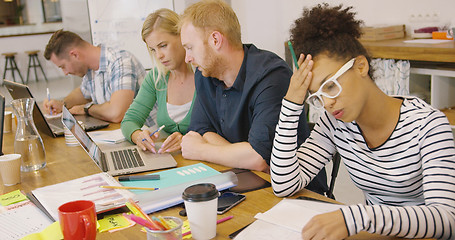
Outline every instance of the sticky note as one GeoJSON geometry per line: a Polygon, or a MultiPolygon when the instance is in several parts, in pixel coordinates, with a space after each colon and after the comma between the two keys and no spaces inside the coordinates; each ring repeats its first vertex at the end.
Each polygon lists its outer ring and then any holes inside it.
{"type": "Polygon", "coordinates": [[[102,219],[98,220],[99,227],[98,229],[100,233],[102,232],[109,231],[115,229],[129,227],[131,224],[125,217],[120,214],[116,214],[118,215],[112,215],[106,216],[102,219]]]}
{"type": "Polygon", "coordinates": [[[20,239],[23,240],[50,240],[63,239],[63,233],[62,233],[60,225],[58,221],[56,221],[50,225],[42,231],[38,233],[36,233],[30,234],[20,239]]]}
{"type": "MultiPolygon", "coordinates": [[[[189,222],[190,221],[186,220],[183,222],[182,229],[182,234],[187,232],[191,231],[190,228],[189,222]]],[[[187,235],[182,237],[182,239],[191,239],[192,237],[191,233],[187,235]]]]}
{"type": "Polygon", "coordinates": [[[19,202],[26,200],[27,198],[20,190],[16,190],[2,195],[0,197],[0,204],[4,206],[6,206],[19,202]]]}

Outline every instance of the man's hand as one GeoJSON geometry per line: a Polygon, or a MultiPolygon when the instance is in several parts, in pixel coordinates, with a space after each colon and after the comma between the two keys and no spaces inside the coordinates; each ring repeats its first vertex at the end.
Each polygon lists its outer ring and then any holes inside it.
{"type": "Polygon", "coordinates": [[[302,239],[306,240],[313,239],[344,239],[348,237],[348,232],[346,228],[345,222],[341,210],[337,210],[337,211],[321,214],[314,216],[305,226],[302,230],[302,239]]]}
{"type": "Polygon", "coordinates": [[[152,136],[150,136],[151,133],[147,130],[142,131],[140,130],[136,130],[131,136],[132,141],[141,149],[144,151],[149,151],[155,153],[156,153],[155,144],[156,143],[154,143],[159,136],[159,132],[156,133],[152,136]]]}
{"type": "Polygon", "coordinates": [[[182,137],[184,136],[179,132],[174,132],[165,140],[158,151],[158,153],[173,152],[181,149],[182,137]]]}
{"type": "Polygon", "coordinates": [[[72,107],[69,110],[71,114],[76,115],[84,115],[86,114],[84,110],[84,106],[86,105],[76,105],[72,107]]]}
{"type": "Polygon", "coordinates": [[[199,133],[193,131],[189,131],[184,137],[183,135],[181,146],[182,152],[182,156],[187,159],[197,160],[201,160],[200,154],[203,154],[204,144],[206,144],[207,143],[199,133]]]}
{"type": "Polygon", "coordinates": [[[52,110],[52,114],[57,114],[62,112],[63,105],[64,105],[63,101],[56,100],[52,99],[50,101],[47,99],[46,98],[43,102],[43,106],[46,113],[49,114],[52,110]]]}

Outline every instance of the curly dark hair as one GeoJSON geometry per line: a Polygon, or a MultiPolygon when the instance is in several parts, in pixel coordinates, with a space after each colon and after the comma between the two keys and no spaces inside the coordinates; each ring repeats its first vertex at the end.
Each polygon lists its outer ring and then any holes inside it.
{"type": "MultiPolygon", "coordinates": [[[[360,27],[363,21],[354,19],[356,13],[351,11],[353,7],[347,7],[343,9],[343,5],[339,5],[332,8],[326,3],[316,5],[313,9],[304,8],[303,16],[295,21],[293,28],[291,30],[291,41],[297,53],[311,54],[314,57],[320,54],[326,54],[330,57],[345,61],[361,55],[365,56],[369,64],[371,60],[366,50],[358,40],[362,33],[360,27]]],[[[370,66],[369,77],[373,77],[373,70],[370,66]]]]}

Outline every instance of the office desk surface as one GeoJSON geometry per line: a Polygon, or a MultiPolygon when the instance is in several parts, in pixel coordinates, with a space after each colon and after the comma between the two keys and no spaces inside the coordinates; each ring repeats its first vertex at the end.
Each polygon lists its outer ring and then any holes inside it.
{"type": "MultiPolygon", "coordinates": [[[[66,146],[64,137],[54,138],[42,135],[46,151],[47,166],[42,170],[35,172],[22,173],[21,179],[22,183],[14,186],[6,187],[0,181],[0,195],[17,189],[27,192],[37,188],[82,177],[101,172],[80,146],[76,146],[70,147],[66,146]]],[[[216,239],[228,239],[228,235],[246,225],[254,221],[254,216],[259,212],[265,212],[282,200],[274,195],[270,187],[246,193],[247,199],[223,215],[219,215],[218,219],[228,216],[233,215],[233,219],[218,225],[216,239]]],[[[140,226],[136,226],[113,233],[98,233],[97,239],[146,239],[146,234],[140,231],[140,226]]],[[[14,132],[4,134],[4,153],[12,153],[14,148],[14,132]]],[[[153,215],[170,216],[177,216],[181,208],[177,206],[151,214],[153,215]]],[[[362,233],[352,237],[349,239],[394,239],[362,232],[362,233]]],[[[179,167],[197,163],[197,161],[186,160],[179,154],[173,154],[179,167]]],[[[334,201],[307,190],[302,190],[299,195],[334,201]]],[[[227,167],[204,162],[209,166],[220,171],[227,169],[227,167]]],[[[261,172],[256,173],[270,182],[270,176],[261,172]]],[[[107,129],[113,129],[118,128],[118,125],[113,124],[107,129]]],[[[186,221],[186,216],[181,218],[186,221]]]]}
{"type": "Polygon", "coordinates": [[[362,41],[362,43],[369,53],[372,58],[382,58],[395,59],[410,60],[421,61],[438,62],[455,63],[455,41],[453,41],[437,44],[409,43],[404,43],[405,40],[411,40],[409,39],[392,39],[394,40],[372,41],[362,41]]]}

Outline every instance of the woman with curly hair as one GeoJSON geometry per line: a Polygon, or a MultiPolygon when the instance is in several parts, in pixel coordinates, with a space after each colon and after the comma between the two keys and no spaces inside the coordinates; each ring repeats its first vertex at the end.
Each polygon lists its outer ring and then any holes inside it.
{"type": "Polygon", "coordinates": [[[355,20],[351,7],[338,6],[334,7],[323,4],[310,9],[305,9],[302,17],[296,20],[291,33],[291,40],[297,52],[302,53],[298,62],[299,68],[292,77],[288,91],[283,101],[271,158],[271,176],[274,193],[280,197],[292,195],[306,186],[320,169],[328,163],[335,152],[339,153],[355,185],[363,191],[367,204],[344,206],[336,211],[315,216],[302,230],[302,239],[342,239],[363,231],[384,235],[412,238],[434,238],[455,239],[455,150],[453,136],[447,119],[444,114],[418,98],[406,96],[388,96],[377,87],[372,79],[370,60],[365,49],[359,41],[361,21],[355,20]],[[297,123],[308,91],[307,102],[317,108],[324,108],[325,112],[317,122],[309,138],[299,147],[296,142],[297,123]]]}

